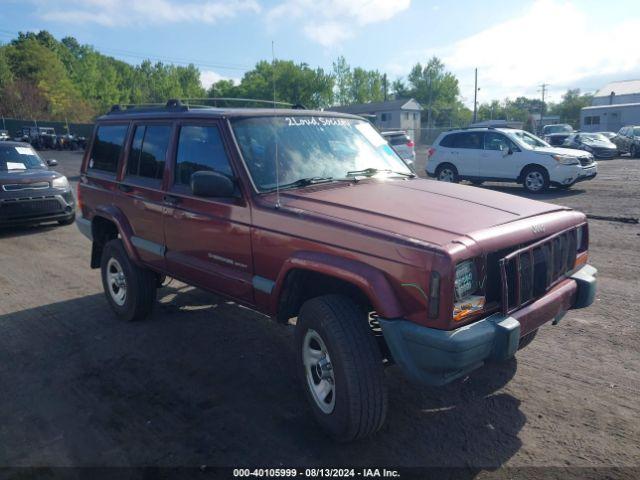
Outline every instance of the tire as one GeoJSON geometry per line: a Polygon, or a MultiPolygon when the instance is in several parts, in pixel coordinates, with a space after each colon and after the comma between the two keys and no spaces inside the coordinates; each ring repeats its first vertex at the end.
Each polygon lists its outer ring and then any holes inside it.
{"type": "Polygon", "coordinates": [[[535,166],[526,168],[522,175],[522,182],[524,189],[531,193],[540,193],[545,191],[549,186],[549,179],[548,172],[543,167],[535,166]]]}
{"type": "Polygon", "coordinates": [[[531,332],[530,332],[524,336],[519,340],[518,350],[521,350],[528,346],[534,339],[538,333],[538,329],[535,330],[531,332]]]}
{"type": "Polygon", "coordinates": [[[73,214],[73,215],[67,218],[60,220],[58,220],[58,224],[62,226],[67,226],[73,224],[75,221],[75,214],[73,214]]]}
{"type": "Polygon", "coordinates": [[[639,152],[637,147],[635,146],[637,145],[631,145],[630,150],[630,157],[633,158],[638,158],[639,152]]]}
{"type": "Polygon", "coordinates": [[[381,428],[386,416],[387,402],[382,359],[378,346],[370,330],[365,313],[354,303],[342,295],[325,295],[304,302],[299,315],[295,333],[298,371],[305,393],[315,417],[322,428],[336,440],[346,442],[370,436],[381,428]]]}
{"type": "Polygon", "coordinates": [[[104,246],[101,261],[102,283],[107,300],[115,313],[120,319],[127,321],[140,320],[149,315],[155,303],[157,286],[157,276],[149,270],[141,268],[131,262],[120,240],[115,239],[110,241],[104,246]]]}
{"type": "Polygon", "coordinates": [[[453,183],[458,183],[459,181],[458,171],[457,171],[456,167],[448,163],[446,163],[438,166],[435,172],[435,176],[438,181],[441,181],[453,183]]]}

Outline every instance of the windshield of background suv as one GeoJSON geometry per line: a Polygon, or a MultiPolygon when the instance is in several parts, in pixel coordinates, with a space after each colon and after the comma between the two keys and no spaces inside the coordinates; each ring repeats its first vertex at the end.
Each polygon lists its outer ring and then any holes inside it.
{"type": "Polygon", "coordinates": [[[279,185],[286,185],[304,179],[344,179],[349,177],[349,172],[368,170],[377,175],[412,175],[411,171],[397,155],[384,138],[366,121],[338,117],[318,116],[268,116],[232,120],[232,127],[245,161],[255,184],[259,191],[269,191],[276,187],[276,172],[275,159],[277,150],[279,177],[279,185]]]}
{"type": "Polygon", "coordinates": [[[515,130],[508,132],[518,141],[526,146],[535,148],[538,147],[549,147],[549,144],[538,137],[525,131],[521,130],[515,130]]]}
{"type": "Polygon", "coordinates": [[[13,171],[17,172],[32,169],[41,169],[46,168],[44,163],[33,149],[29,146],[0,145],[0,171],[13,171]]]}

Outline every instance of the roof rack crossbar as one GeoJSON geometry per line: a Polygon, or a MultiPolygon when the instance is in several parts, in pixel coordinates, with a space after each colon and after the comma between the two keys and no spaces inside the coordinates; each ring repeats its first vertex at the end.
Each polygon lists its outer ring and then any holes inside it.
{"type": "Polygon", "coordinates": [[[267,100],[247,98],[217,97],[200,97],[197,98],[170,99],[165,103],[116,104],[112,106],[108,113],[110,115],[128,113],[134,111],[138,113],[165,111],[169,110],[174,111],[187,111],[191,109],[206,109],[215,108],[218,102],[238,102],[260,104],[267,108],[271,106],[275,106],[286,107],[294,109],[307,109],[303,104],[293,104],[286,102],[267,100]],[[191,103],[194,101],[203,102],[201,101],[213,102],[213,105],[199,104],[191,103]]]}

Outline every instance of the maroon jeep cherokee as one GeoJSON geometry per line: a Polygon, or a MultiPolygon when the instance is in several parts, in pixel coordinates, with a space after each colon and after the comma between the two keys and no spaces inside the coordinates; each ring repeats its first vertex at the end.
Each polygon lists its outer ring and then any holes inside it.
{"type": "Polygon", "coordinates": [[[332,436],[345,441],[373,434],[384,422],[387,404],[383,375],[385,365],[395,363],[413,382],[442,386],[490,361],[505,361],[532,340],[541,324],[559,321],[568,309],[586,307],[594,301],[597,271],[587,264],[588,228],[584,214],[562,207],[473,187],[418,179],[368,122],[359,117],[328,112],[297,110],[188,108],[173,100],[164,108],[115,109],[99,118],[82,166],[78,194],[80,230],[92,241],[91,267],[101,269],[106,298],[118,317],[137,321],[151,313],[160,279],[166,275],[224,296],[283,322],[294,323],[299,374],[315,417],[332,436]]]}

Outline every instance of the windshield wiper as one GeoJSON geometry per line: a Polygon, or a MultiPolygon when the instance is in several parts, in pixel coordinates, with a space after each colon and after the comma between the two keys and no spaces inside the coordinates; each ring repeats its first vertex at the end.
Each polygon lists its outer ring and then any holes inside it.
{"type": "Polygon", "coordinates": [[[394,171],[390,169],[381,169],[370,167],[372,168],[368,168],[361,170],[351,171],[347,172],[346,176],[365,176],[369,177],[375,175],[379,173],[389,173],[404,176],[410,178],[415,178],[416,175],[414,173],[410,173],[394,171]]]}
{"type": "Polygon", "coordinates": [[[334,177],[320,177],[317,176],[313,177],[309,177],[301,178],[292,182],[284,184],[280,184],[277,188],[273,187],[267,190],[269,192],[274,191],[277,189],[303,187],[315,184],[331,182],[334,181],[334,177]]]}

